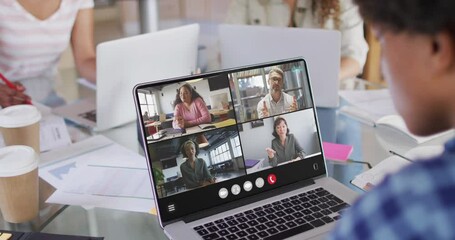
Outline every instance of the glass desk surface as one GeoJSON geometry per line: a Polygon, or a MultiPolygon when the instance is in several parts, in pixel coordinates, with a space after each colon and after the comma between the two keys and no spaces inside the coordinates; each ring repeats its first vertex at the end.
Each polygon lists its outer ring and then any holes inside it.
{"type": "MultiPolygon", "coordinates": [[[[18,231],[39,231],[47,233],[94,236],[104,237],[108,240],[123,239],[168,239],[161,228],[156,216],[150,214],[100,208],[84,208],[80,206],[68,206],[43,203],[54,190],[46,181],[40,181],[40,203],[41,209],[39,217],[30,222],[19,224],[11,224],[6,222],[0,217],[0,229],[18,231]]],[[[373,166],[391,155],[376,137],[375,128],[358,121],[348,116],[338,113],[337,109],[318,108],[317,112],[323,141],[352,145],[353,149],[350,159],[356,161],[367,161],[373,166]]],[[[355,176],[368,169],[367,164],[355,162],[338,162],[328,160],[327,165],[328,175],[361,194],[363,191],[354,186],[350,182],[355,176]]],[[[117,128],[99,133],[128,148],[139,153],[143,154],[137,138],[137,131],[136,122],[117,128]]],[[[70,132],[75,129],[70,128],[70,132]]]]}
{"type": "MultiPolygon", "coordinates": [[[[157,217],[151,214],[99,208],[84,208],[80,206],[67,206],[52,204],[44,204],[45,199],[55,190],[45,181],[41,181],[40,191],[42,195],[40,216],[28,223],[15,224],[7,223],[0,219],[0,229],[22,231],[39,231],[49,233],[94,236],[101,236],[107,239],[168,239],[159,225],[157,217]]],[[[336,109],[318,109],[318,116],[320,120],[321,132],[324,141],[336,141],[354,146],[354,151],[351,157],[355,160],[361,160],[369,149],[361,146],[370,143],[364,138],[374,138],[374,133],[372,129],[368,130],[368,127],[342,116],[337,116],[336,109]]],[[[361,194],[359,189],[350,184],[350,180],[356,175],[367,169],[366,164],[352,163],[339,163],[331,161],[326,161],[329,175],[361,194]]],[[[99,133],[136,152],[142,152],[137,139],[137,133],[136,122],[127,125],[99,133]]],[[[372,139],[371,145],[379,145],[372,139]]],[[[387,156],[385,150],[383,156],[387,156]]]]}

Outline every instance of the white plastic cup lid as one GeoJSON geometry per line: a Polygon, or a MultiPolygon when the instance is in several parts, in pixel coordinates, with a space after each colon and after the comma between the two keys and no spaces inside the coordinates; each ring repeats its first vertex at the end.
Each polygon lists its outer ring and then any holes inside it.
{"type": "Polygon", "coordinates": [[[13,128],[22,127],[33,124],[37,122],[41,119],[41,114],[39,110],[35,106],[31,105],[27,105],[18,105],[12,106],[5,108],[0,111],[0,127],[9,128],[13,128]]]}
{"type": "Polygon", "coordinates": [[[20,145],[16,145],[10,146],[0,148],[0,177],[11,177],[21,175],[29,172],[33,170],[38,167],[38,156],[35,152],[34,149],[28,146],[20,145]]]}

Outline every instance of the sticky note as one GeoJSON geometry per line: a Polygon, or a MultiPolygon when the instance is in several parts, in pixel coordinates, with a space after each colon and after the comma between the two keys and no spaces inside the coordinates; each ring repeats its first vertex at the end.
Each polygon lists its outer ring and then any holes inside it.
{"type": "Polygon", "coordinates": [[[349,157],[353,150],[353,147],[349,145],[340,144],[325,142],[323,142],[323,149],[325,158],[329,160],[340,161],[344,161],[348,160],[349,157]]]}
{"type": "Polygon", "coordinates": [[[1,233],[0,231],[0,240],[6,240],[11,239],[12,235],[13,234],[7,233],[1,233]]]}
{"type": "Polygon", "coordinates": [[[151,209],[150,209],[149,213],[153,215],[157,215],[157,211],[155,207],[151,209]]]}

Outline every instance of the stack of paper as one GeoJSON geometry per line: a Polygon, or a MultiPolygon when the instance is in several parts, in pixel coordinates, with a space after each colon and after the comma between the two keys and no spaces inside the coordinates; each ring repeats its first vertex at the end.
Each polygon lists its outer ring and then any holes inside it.
{"type": "Polygon", "coordinates": [[[154,200],[146,162],[144,157],[123,147],[100,135],[96,135],[88,139],[74,144],[69,147],[63,149],[59,149],[42,155],[42,162],[40,165],[40,177],[47,181],[57,189],[55,193],[45,202],[52,203],[70,205],[79,205],[87,207],[99,207],[142,212],[149,212],[154,205],[154,200]]]}

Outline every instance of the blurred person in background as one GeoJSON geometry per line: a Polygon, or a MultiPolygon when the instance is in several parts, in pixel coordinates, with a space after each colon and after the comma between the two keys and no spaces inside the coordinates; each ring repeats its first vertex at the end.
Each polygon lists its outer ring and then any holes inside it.
{"type": "Polygon", "coordinates": [[[341,54],[339,78],[341,80],[353,78],[361,73],[367,57],[368,47],[364,37],[364,26],[363,21],[358,12],[357,6],[354,5],[351,0],[232,0],[227,14],[226,23],[233,24],[264,25],[268,26],[281,27],[318,28],[337,30],[341,31],[341,54]]]}
{"type": "Polygon", "coordinates": [[[31,99],[50,106],[56,106],[64,104],[64,100],[55,93],[53,83],[59,78],[57,68],[61,55],[67,48],[69,43],[71,43],[76,67],[80,76],[94,83],[96,78],[96,57],[93,36],[94,27],[93,10],[94,0],[47,0],[43,1],[31,0],[0,0],[0,73],[16,85],[15,89],[10,88],[4,84],[0,84],[0,106],[5,107],[25,103],[31,99]]]}

